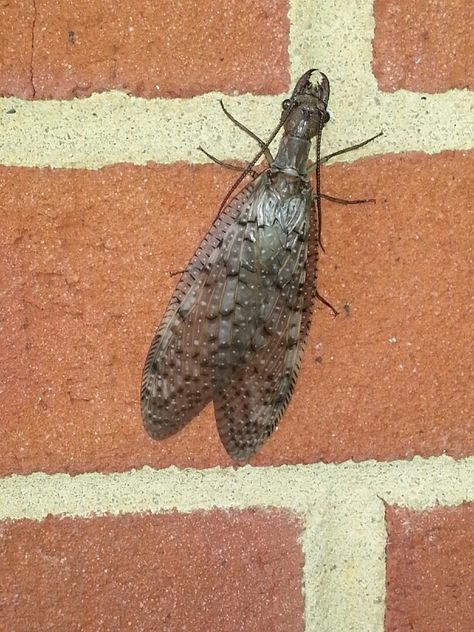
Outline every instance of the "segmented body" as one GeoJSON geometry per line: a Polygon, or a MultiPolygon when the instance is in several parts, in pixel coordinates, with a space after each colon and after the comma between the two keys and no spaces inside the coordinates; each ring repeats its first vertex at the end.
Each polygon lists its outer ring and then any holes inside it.
{"type": "Polygon", "coordinates": [[[177,286],[150,348],[144,367],[141,396],[142,414],[146,429],[153,438],[163,439],[180,430],[209,402],[213,399],[219,436],[228,453],[237,460],[247,459],[271,434],[289,403],[299,369],[309,326],[315,290],[318,238],[318,219],[306,169],[310,135],[303,126],[297,136],[284,136],[277,156],[268,169],[240,191],[221,211],[190,261],[177,286]]]}

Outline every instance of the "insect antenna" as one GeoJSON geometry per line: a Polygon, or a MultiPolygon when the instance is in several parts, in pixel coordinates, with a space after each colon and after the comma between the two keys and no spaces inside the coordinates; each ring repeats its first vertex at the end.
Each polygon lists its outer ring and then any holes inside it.
{"type": "Polygon", "coordinates": [[[241,174],[229,190],[224,198],[218,211],[219,214],[235,190],[247,175],[251,174],[256,163],[265,153],[285,122],[288,111],[271,135],[267,142],[265,142],[260,150],[252,160],[247,165],[241,174]]]}
{"type": "Polygon", "coordinates": [[[267,153],[268,147],[263,140],[258,137],[254,132],[244,125],[233,116],[226,108],[221,98],[220,103],[221,107],[226,116],[240,129],[243,131],[256,141],[261,148],[265,150],[265,156],[268,163],[272,162],[272,158],[270,152],[267,153]]]}
{"type": "MultiPolygon", "coordinates": [[[[208,152],[203,148],[200,145],[197,149],[206,155],[210,159],[217,164],[225,168],[241,172],[246,169],[238,166],[228,163],[217,158],[208,152]]],[[[249,174],[253,178],[257,177],[258,173],[252,169],[249,174]]]]}
{"type": "MultiPolygon", "coordinates": [[[[267,141],[263,142],[244,126],[238,122],[234,121],[241,129],[243,128],[261,144],[261,149],[252,160],[247,165],[240,176],[234,183],[224,198],[218,211],[218,215],[226,204],[232,194],[247,175],[253,172],[253,168],[259,159],[268,152],[270,145],[286,121],[294,105],[293,99],[304,91],[311,75],[316,69],[310,69],[301,77],[296,85],[291,97],[290,101],[292,101],[291,106],[287,108],[279,123],[274,130],[267,141]]],[[[221,101],[221,106],[226,114],[233,120],[233,118],[226,110],[221,101]]],[[[320,144],[322,124],[320,124],[318,139],[320,144]]],[[[320,201],[318,204],[318,212],[320,215],[320,201]]],[[[320,154],[320,149],[318,145],[318,158],[320,154]]]]}
{"type": "Polygon", "coordinates": [[[322,242],[322,221],[321,198],[321,176],[320,172],[321,164],[321,145],[322,127],[323,125],[322,118],[319,118],[318,130],[316,138],[316,204],[317,208],[318,230],[318,242],[323,252],[326,252],[322,242]]]}

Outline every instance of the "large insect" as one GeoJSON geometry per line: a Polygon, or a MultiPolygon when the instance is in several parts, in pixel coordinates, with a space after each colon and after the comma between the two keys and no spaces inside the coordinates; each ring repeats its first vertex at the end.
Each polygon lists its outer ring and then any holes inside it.
{"type": "MultiPolygon", "coordinates": [[[[182,274],[150,347],[144,367],[141,391],[141,409],[145,428],[153,438],[164,439],[180,430],[212,400],[220,438],[228,454],[235,460],[247,460],[273,432],[290,401],[300,366],[309,327],[314,299],[319,296],[316,289],[316,267],[321,234],[321,196],[319,171],[321,132],[328,119],[329,80],[322,72],[313,84],[310,77],[318,71],[311,69],[299,79],[290,98],[283,102],[280,122],[267,144],[247,130],[261,144],[261,150],[243,172],[222,204],[220,212],[182,274]],[[271,156],[268,145],[282,127],[284,131],[276,157],[271,156]],[[269,167],[258,175],[252,168],[264,154],[269,167]],[[247,174],[254,179],[231,199],[231,194],[247,174]],[[316,164],[307,165],[312,138],[316,141],[316,164]],[[309,178],[310,171],[316,171],[316,194],[312,190],[309,178]]],[[[243,129],[247,129],[232,118],[243,129]]]]}

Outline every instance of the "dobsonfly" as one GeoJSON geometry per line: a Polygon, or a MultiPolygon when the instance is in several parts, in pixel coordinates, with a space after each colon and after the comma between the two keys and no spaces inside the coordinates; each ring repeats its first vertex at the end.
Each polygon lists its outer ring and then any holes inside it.
{"type": "Polygon", "coordinates": [[[317,71],[310,69],[300,77],[290,98],[283,101],[281,120],[266,144],[224,110],[235,123],[259,142],[261,150],[243,171],[222,204],[218,215],[182,274],[150,347],[144,366],[141,390],[141,409],[145,428],[153,438],[164,439],[179,431],[212,400],[220,438],[228,454],[237,461],[246,460],[261,446],[274,430],[288,405],[295,385],[309,328],[313,304],[316,297],[333,309],[316,291],[316,267],[321,239],[321,197],[350,204],[368,200],[345,201],[320,194],[320,163],[336,155],[364,145],[372,139],[320,159],[321,132],[328,119],[329,80],[322,72],[314,84],[310,77],[317,71]],[[276,157],[272,157],[268,146],[283,126],[283,134],[276,157]],[[252,168],[263,155],[269,167],[258,175],[252,168]],[[312,138],[316,142],[316,163],[307,166],[312,138]],[[231,199],[232,194],[247,174],[254,178],[231,199]],[[312,190],[308,174],[316,171],[316,194],[312,190]]]}

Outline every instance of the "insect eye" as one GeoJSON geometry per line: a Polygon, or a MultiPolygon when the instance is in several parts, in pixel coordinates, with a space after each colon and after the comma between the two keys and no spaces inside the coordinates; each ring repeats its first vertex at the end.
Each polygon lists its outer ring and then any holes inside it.
{"type": "Polygon", "coordinates": [[[284,110],[288,109],[291,103],[290,99],[285,99],[282,103],[282,107],[284,110]]]}
{"type": "Polygon", "coordinates": [[[330,114],[327,110],[324,115],[324,118],[323,122],[326,123],[330,120],[331,116],[330,118],[330,114]]]}

